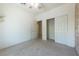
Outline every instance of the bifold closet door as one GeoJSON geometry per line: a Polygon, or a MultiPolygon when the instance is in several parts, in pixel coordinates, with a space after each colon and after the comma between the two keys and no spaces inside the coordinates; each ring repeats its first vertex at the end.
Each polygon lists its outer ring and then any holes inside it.
{"type": "Polygon", "coordinates": [[[62,44],[67,44],[67,36],[68,38],[67,34],[68,26],[67,27],[68,23],[67,19],[68,21],[67,16],[68,15],[63,15],[63,16],[56,17],[55,20],[55,41],[62,44]]]}

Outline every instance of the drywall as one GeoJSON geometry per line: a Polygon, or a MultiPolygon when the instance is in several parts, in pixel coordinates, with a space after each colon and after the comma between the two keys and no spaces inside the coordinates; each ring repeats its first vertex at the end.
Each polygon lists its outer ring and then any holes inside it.
{"type": "Polygon", "coordinates": [[[35,39],[36,35],[35,28],[34,29],[35,22],[34,24],[35,19],[33,15],[34,14],[32,14],[28,12],[26,12],[28,11],[20,7],[16,4],[3,4],[3,8],[2,6],[4,18],[4,22],[0,23],[1,26],[0,29],[3,29],[1,30],[2,34],[1,32],[2,36],[2,39],[0,39],[0,49],[3,48],[11,46],[16,44],[21,43],[28,40],[35,39]]]}
{"type": "Polygon", "coordinates": [[[2,8],[2,4],[0,4],[0,16],[3,16],[3,13],[2,10],[3,12],[2,8]]]}
{"type": "MultiPolygon", "coordinates": [[[[42,24],[43,22],[42,27],[42,36],[43,34],[42,38],[43,40],[47,40],[47,35],[46,24],[46,20],[52,18],[54,18],[64,15],[67,15],[68,17],[68,25],[67,23],[68,27],[67,38],[65,43],[61,42],[58,42],[56,39],[56,42],[63,44],[64,44],[71,47],[75,47],[75,4],[65,4],[61,6],[51,10],[47,12],[45,12],[41,14],[40,13],[37,17],[36,15],[37,21],[42,20],[42,24]]],[[[55,19],[55,20],[56,20],[57,19],[55,19]]],[[[62,35],[63,35],[63,34],[62,33],[62,35]]],[[[55,36],[56,36],[56,35],[55,34],[55,36]]]]}
{"type": "MultiPolygon", "coordinates": [[[[67,15],[63,15],[55,18],[56,19],[55,22],[55,41],[63,44],[67,44],[69,40],[66,39],[69,39],[68,32],[68,16],[67,15]]],[[[72,41],[71,40],[71,42],[72,42],[72,41]]]]}
{"type": "Polygon", "coordinates": [[[54,23],[54,19],[50,19],[49,21],[48,19],[48,38],[54,40],[55,38],[54,37],[55,33],[54,29],[55,29],[54,25],[55,27],[54,23]]]}
{"type": "MultiPolygon", "coordinates": [[[[0,42],[1,43],[3,39],[3,22],[1,22],[1,21],[3,18],[1,16],[3,16],[2,4],[0,4],[0,42]]],[[[2,46],[3,46],[3,45],[2,44],[2,46]]]]}

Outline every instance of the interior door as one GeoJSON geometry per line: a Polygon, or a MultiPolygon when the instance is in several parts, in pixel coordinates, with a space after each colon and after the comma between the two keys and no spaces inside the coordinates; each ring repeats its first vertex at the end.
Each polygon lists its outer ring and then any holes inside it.
{"type": "Polygon", "coordinates": [[[56,17],[55,20],[55,38],[56,42],[58,42],[62,44],[67,44],[67,35],[68,25],[67,27],[68,23],[67,19],[68,21],[67,16],[68,15],[63,15],[63,16],[56,17]]]}

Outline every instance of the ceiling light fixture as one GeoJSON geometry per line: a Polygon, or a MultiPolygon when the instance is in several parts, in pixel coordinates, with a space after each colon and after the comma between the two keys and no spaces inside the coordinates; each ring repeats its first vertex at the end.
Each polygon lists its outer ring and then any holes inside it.
{"type": "Polygon", "coordinates": [[[37,8],[38,8],[39,4],[40,3],[29,3],[32,7],[37,8]]]}
{"type": "Polygon", "coordinates": [[[39,7],[39,3],[20,3],[23,5],[28,5],[30,8],[34,8],[32,7],[37,8],[39,7]]]}

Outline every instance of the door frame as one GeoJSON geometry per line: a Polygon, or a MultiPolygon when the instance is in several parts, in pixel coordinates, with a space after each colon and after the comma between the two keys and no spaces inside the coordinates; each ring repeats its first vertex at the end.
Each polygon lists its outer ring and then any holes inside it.
{"type": "Polygon", "coordinates": [[[48,31],[49,33],[48,25],[49,27],[48,22],[50,20],[54,20],[54,40],[52,41],[55,41],[55,18],[49,18],[51,19],[47,19],[46,22],[47,23],[46,26],[47,32],[46,30],[47,34],[46,33],[47,37],[47,40],[49,40],[49,38],[48,35],[49,37],[48,31]]]}
{"type": "Polygon", "coordinates": [[[38,31],[37,34],[38,32],[37,37],[38,38],[42,39],[42,20],[38,21],[37,20],[37,25],[38,29],[36,30],[38,31]],[[39,24],[41,21],[41,37],[39,37],[39,24]]]}

